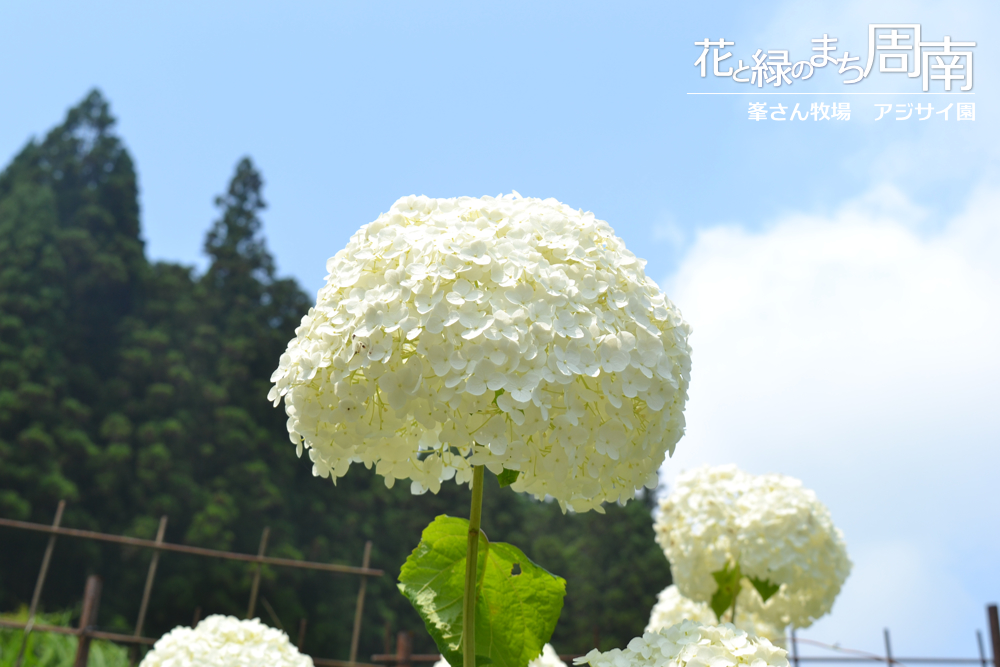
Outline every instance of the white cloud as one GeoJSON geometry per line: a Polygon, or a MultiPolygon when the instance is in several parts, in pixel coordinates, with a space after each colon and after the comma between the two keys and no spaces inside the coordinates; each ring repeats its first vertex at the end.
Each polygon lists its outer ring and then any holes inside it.
{"type": "Polygon", "coordinates": [[[982,187],[973,194],[964,210],[933,235],[920,230],[921,210],[892,188],[881,187],[845,205],[832,217],[790,216],[756,234],[734,226],[701,231],[674,274],[663,283],[693,327],[694,360],[687,434],[663,470],[668,482],[682,469],[731,461],[752,472],[781,472],[801,478],[829,507],[844,533],[857,568],[832,616],[807,634],[857,648],[881,651],[881,627],[889,626],[902,643],[897,653],[974,655],[974,628],[982,626],[983,604],[1000,598],[1000,577],[989,563],[1000,554],[1000,515],[993,491],[1000,464],[1000,427],[992,414],[1000,397],[1000,223],[1000,188],[982,187]]]}

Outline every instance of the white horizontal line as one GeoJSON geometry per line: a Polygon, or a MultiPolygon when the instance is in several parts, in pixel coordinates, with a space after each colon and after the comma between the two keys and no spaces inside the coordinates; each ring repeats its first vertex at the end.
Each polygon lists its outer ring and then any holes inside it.
{"type": "Polygon", "coordinates": [[[952,96],[963,95],[975,95],[975,93],[946,92],[942,93],[921,92],[919,93],[895,92],[882,93],[866,92],[826,92],[820,93],[786,92],[688,92],[687,95],[920,95],[924,96],[935,95],[948,95],[952,96]]]}

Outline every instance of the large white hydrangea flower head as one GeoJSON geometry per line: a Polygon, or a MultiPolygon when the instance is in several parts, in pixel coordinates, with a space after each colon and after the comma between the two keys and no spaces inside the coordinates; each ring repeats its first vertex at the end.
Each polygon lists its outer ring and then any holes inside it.
{"type": "MultiPolygon", "coordinates": [[[[528,667],[567,667],[565,663],[560,659],[554,648],[551,644],[546,643],[543,647],[542,653],[528,663],[528,667]]],[[[434,663],[433,667],[450,667],[450,664],[443,658],[434,663]]]]}
{"type": "Polygon", "coordinates": [[[720,626],[707,625],[690,620],[686,620],[679,624],[653,632],[646,632],[643,636],[632,639],[625,650],[617,649],[602,653],[594,649],[586,655],[574,660],[574,665],[588,664],[592,667],[735,667],[742,664],[751,667],[787,667],[786,651],[773,645],[767,638],[754,637],[728,623],[720,626]]]}
{"type": "Polygon", "coordinates": [[[313,661],[309,656],[301,654],[290,642],[286,633],[263,624],[259,619],[241,620],[231,616],[211,615],[200,622],[196,628],[178,626],[160,638],[146,655],[139,667],[257,667],[264,665],[271,667],[313,667],[313,661]]]}
{"type": "MultiPolygon", "coordinates": [[[[708,625],[714,625],[717,621],[715,614],[707,603],[692,600],[682,595],[676,585],[672,584],[659,593],[657,601],[651,611],[649,621],[644,632],[655,632],[689,620],[708,625]]],[[[734,625],[752,635],[765,638],[773,642],[784,640],[784,632],[782,628],[761,619],[757,614],[749,612],[739,605],[734,625]]]]}
{"type": "Polygon", "coordinates": [[[443,481],[470,482],[474,465],[520,472],[513,489],[539,497],[551,496],[572,510],[600,509],[601,502],[630,500],[638,489],[656,484],[658,467],[682,435],[690,369],[689,326],[606,222],[556,201],[524,198],[516,194],[499,197],[440,199],[405,196],[372,223],[363,226],[329,262],[326,283],[281,358],[269,396],[276,404],[284,398],[291,442],[308,450],[316,476],[339,478],[356,462],[373,465],[391,487],[395,479],[410,479],[412,492],[438,491],[443,481]]]}
{"type": "Polygon", "coordinates": [[[745,577],[737,608],[783,631],[787,626],[808,627],[816,619],[829,612],[851,568],[842,533],[833,524],[828,509],[797,479],[779,474],[751,475],[729,465],[712,468],[707,466],[679,475],[672,493],[661,501],[655,526],[656,538],[671,564],[671,573],[680,593],[694,601],[709,602],[718,585],[712,574],[737,563],[743,574],[781,586],[766,602],[745,577]]]}

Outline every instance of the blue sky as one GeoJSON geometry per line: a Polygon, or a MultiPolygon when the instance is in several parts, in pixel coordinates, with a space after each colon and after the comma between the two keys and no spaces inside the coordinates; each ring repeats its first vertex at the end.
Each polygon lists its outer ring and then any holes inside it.
{"type": "Polygon", "coordinates": [[[106,93],[139,170],[144,235],[150,257],[202,265],[201,243],[215,212],[211,204],[242,155],[252,156],[266,179],[265,231],[280,268],[314,292],[322,283],[325,260],[401,195],[459,196],[510,192],[558,199],[608,220],[693,323],[695,352],[688,434],[663,472],[668,483],[681,467],[734,461],[752,472],[778,471],[801,477],[826,502],[845,532],[857,568],[832,615],[804,634],[816,639],[879,652],[882,626],[892,628],[897,653],[975,655],[974,629],[984,625],[983,604],[1000,599],[1000,516],[990,492],[1000,460],[995,450],[998,428],[987,412],[997,401],[1000,360],[990,333],[998,322],[998,155],[995,29],[1000,5],[985,1],[893,2],[535,3],[496,5],[372,3],[44,3],[7,0],[0,16],[0,157],[5,161],[52,125],[94,85],[106,93]],[[826,33],[865,64],[868,23],[921,23],[925,40],[975,41],[975,95],[962,98],[920,94],[919,80],[876,72],[852,87],[830,67],[780,90],[801,96],[692,96],[690,92],[776,92],[697,75],[695,42],[707,37],[736,41],[725,67],[760,50],[789,49],[792,62],[812,56],[810,40],[826,33]],[[850,121],[748,121],[751,100],[775,104],[850,102],[850,121]],[[933,104],[936,110],[958,100],[977,103],[975,122],[876,119],[876,103],[933,104]]]}

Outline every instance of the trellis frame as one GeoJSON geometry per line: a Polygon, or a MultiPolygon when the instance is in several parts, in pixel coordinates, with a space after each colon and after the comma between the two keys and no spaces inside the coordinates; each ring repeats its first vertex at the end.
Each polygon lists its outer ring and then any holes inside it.
{"type": "MultiPolygon", "coordinates": [[[[0,619],[0,627],[22,629],[24,633],[16,667],[20,667],[29,635],[34,631],[73,635],[80,638],[74,667],[86,667],[89,654],[89,644],[92,639],[103,639],[132,646],[130,661],[135,664],[140,646],[154,644],[156,639],[143,636],[142,632],[161,552],[170,552],[251,563],[255,565],[248,606],[247,619],[253,616],[259,591],[260,569],[264,565],[359,575],[361,579],[355,607],[350,653],[347,661],[313,657],[316,667],[377,667],[356,661],[368,578],[382,576],[384,571],[370,567],[371,541],[366,542],[361,567],[266,556],[270,527],[264,527],[257,555],[164,542],[167,516],[161,517],[155,540],[63,527],[61,523],[66,501],[60,499],[52,525],[0,518],[0,527],[46,533],[50,536],[41,563],[26,623],[0,619]],[[35,618],[47,576],[57,536],[62,536],[124,545],[153,550],[134,631],[131,635],[99,631],[95,627],[102,585],[102,579],[94,574],[88,577],[84,591],[81,619],[77,628],[35,624],[35,618]]],[[[298,648],[302,650],[306,626],[304,618],[299,627],[298,648]]]]}

